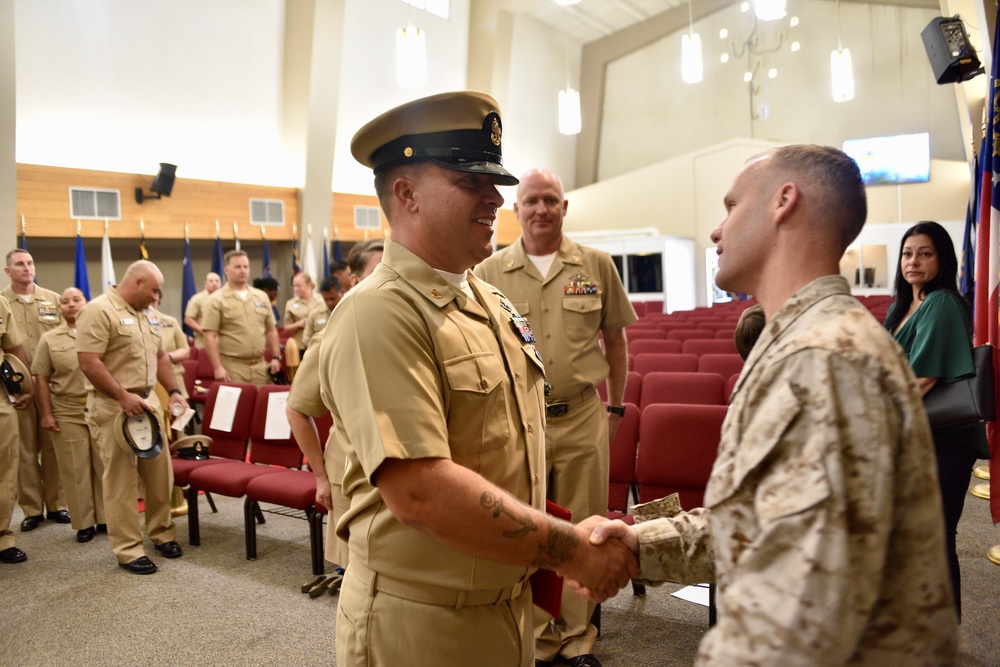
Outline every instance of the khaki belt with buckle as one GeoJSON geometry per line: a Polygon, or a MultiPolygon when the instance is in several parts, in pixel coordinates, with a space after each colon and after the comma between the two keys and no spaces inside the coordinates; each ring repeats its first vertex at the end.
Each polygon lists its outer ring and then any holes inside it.
{"type": "Polygon", "coordinates": [[[499,604],[519,597],[528,583],[523,580],[502,589],[478,590],[457,590],[434,585],[402,580],[374,571],[356,560],[352,560],[347,571],[352,572],[367,582],[372,590],[415,602],[459,609],[463,607],[499,604]]]}
{"type": "Polygon", "coordinates": [[[145,387],[143,388],[127,389],[128,393],[133,393],[138,395],[144,399],[148,398],[152,388],[150,387],[145,387]]]}
{"type": "Polygon", "coordinates": [[[588,387],[579,394],[575,396],[565,399],[553,399],[546,403],[546,414],[550,417],[557,417],[562,416],[568,413],[571,407],[584,403],[584,402],[597,394],[593,387],[588,387]]]}
{"type": "Polygon", "coordinates": [[[263,357],[249,358],[244,358],[227,355],[220,355],[231,361],[248,365],[253,366],[259,363],[263,363],[264,361],[263,357]]]}

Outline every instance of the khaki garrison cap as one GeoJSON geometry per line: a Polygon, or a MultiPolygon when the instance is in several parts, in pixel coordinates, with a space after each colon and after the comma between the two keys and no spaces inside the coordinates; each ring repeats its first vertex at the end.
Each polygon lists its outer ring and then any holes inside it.
{"type": "Polygon", "coordinates": [[[518,179],[502,167],[501,146],[502,127],[498,103],[488,94],[472,91],[439,94],[419,99],[391,109],[368,123],[357,132],[351,142],[352,155],[362,164],[372,168],[375,173],[387,167],[410,162],[429,161],[447,169],[489,175],[496,185],[517,185],[518,179]]]}

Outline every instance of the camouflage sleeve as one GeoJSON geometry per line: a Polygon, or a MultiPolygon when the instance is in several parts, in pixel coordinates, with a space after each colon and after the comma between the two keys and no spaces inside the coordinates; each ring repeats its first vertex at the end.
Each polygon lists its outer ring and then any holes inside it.
{"type": "Polygon", "coordinates": [[[637,523],[635,529],[639,539],[639,551],[640,573],[634,579],[640,583],[657,584],[669,581],[688,584],[714,582],[714,551],[709,530],[710,511],[703,508],[697,508],[689,512],[683,512],[675,516],[637,523]]]}

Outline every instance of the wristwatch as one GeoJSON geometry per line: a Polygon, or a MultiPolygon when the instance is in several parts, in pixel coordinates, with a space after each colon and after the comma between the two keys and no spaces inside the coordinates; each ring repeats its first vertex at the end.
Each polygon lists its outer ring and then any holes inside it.
{"type": "Polygon", "coordinates": [[[624,417],[625,413],[625,405],[618,406],[614,406],[608,405],[606,410],[610,413],[618,415],[620,417],[624,417]]]}
{"type": "Polygon", "coordinates": [[[170,396],[175,395],[173,394],[183,395],[182,391],[179,388],[175,387],[168,392],[169,397],[170,396]]]}

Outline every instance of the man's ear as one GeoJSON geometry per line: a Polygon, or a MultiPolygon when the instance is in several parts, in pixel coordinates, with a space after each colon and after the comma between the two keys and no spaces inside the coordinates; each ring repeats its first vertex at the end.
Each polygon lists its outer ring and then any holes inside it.
{"type": "Polygon", "coordinates": [[[775,220],[779,224],[788,218],[796,209],[801,194],[796,184],[791,182],[786,182],[780,186],[774,197],[773,201],[775,220]]]}
{"type": "Polygon", "coordinates": [[[392,190],[394,198],[397,204],[404,210],[411,213],[415,213],[417,209],[416,194],[413,181],[406,177],[400,176],[392,183],[392,190]]]}

